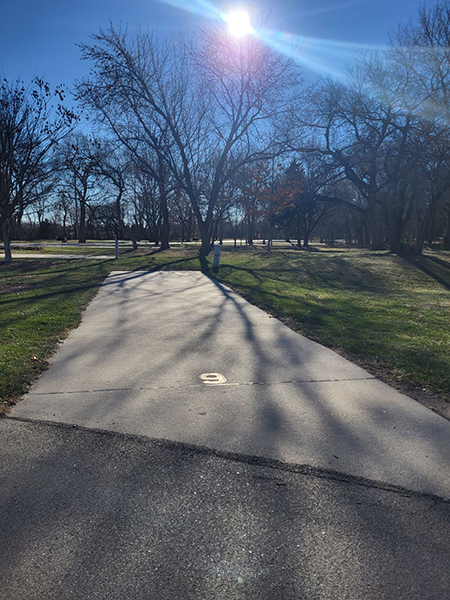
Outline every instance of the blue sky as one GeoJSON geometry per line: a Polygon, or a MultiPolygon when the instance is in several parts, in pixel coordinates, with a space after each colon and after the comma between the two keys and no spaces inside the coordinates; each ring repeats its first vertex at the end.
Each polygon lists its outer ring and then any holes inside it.
{"type": "MultiPolygon", "coordinates": [[[[97,31],[99,26],[107,27],[110,19],[113,23],[127,25],[131,31],[140,25],[148,26],[164,36],[182,29],[195,31],[206,22],[209,4],[207,0],[107,0],[0,0],[0,71],[8,78],[22,77],[26,82],[36,75],[42,76],[54,84],[62,82],[70,87],[75,79],[88,73],[88,65],[80,60],[80,52],[75,43],[87,41],[89,33],[97,31]]],[[[387,41],[387,31],[416,13],[423,0],[276,0],[255,0],[251,4],[255,10],[270,13],[269,26],[275,32],[280,30],[301,37],[304,62],[310,65],[308,78],[329,69],[331,74],[340,71],[351,58],[355,45],[384,45],[387,41]]],[[[227,0],[217,5],[225,12],[246,5],[227,0]]],[[[429,0],[426,5],[433,6],[436,2],[429,0]]]]}

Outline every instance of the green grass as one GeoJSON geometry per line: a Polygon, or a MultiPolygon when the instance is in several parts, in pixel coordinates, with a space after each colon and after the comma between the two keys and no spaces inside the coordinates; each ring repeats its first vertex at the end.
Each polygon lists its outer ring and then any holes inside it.
{"type": "Polygon", "coordinates": [[[427,256],[416,260],[417,265],[386,253],[373,253],[361,251],[301,253],[288,251],[252,256],[247,260],[240,258],[221,269],[221,278],[250,300],[286,321],[295,329],[327,346],[340,350],[350,358],[406,386],[425,388],[450,399],[450,266],[439,265],[442,283],[420,270],[436,271],[436,264],[427,256]]]}
{"type": "MultiPolygon", "coordinates": [[[[342,353],[378,374],[407,388],[424,389],[445,399],[450,400],[450,253],[436,252],[406,260],[384,252],[372,253],[368,251],[333,249],[311,252],[290,250],[273,252],[245,249],[236,252],[229,248],[222,252],[219,279],[298,331],[342,353]]],[[[117,261],[97,261],[17,260],[12,266],[0,265],[0,396],[6,404],[24,392],[33,379],[45,366],[58,341],[72,328],[78,325],[82,308],[92,299],[100,283],[110,270],[199,270],[201,266],[196,250],[176,250],[165,252],[150,252],[142,250],[124,255],[117,261]]],[[[211,266],[212,255],[202,266],[208,272],[211,266]]]]}
{"type": "MultiPolygon", "coordinates": [[[[82,247],[84,246],[77,247],[69,246],[71,247],[64,246],[62,251],[61,246],[56,247],[42,247],[34,249],[19,249],[13,248],[12,252],[13,256],[20,257],[21,254],[46,254],[53,255],[57,254],[78,255],[98,256],[105,255],[114,256],[115,251],[114,248],[106,248],[82,247]]],[[[125,253],[125,250],[121,251],[125,253]]]]}
{"type": "Polygon", "coordinates": [[[18,260],[10,266],[0,265],[0,398],[3,402],[14,399],[25,391],[36,375],[44,369],[48,359],[61,339],[65,336],[66,332],[79,324],[81,317],[81,310],[94,296],[100,283],[107,273],[105,261],[93,263],[79,260],[70,261],[18,260]]]}
{"type": "MultiPolygon", "coordinates": [[[[62,250],[60,244],[57,246],[44,246],[20,248],[13,247],[12,251],[13,257],[19,258],[23,255],[43,254],[54,255],[63,255],[104,256],[109,256],[113,257],[116,253],[113,244],[108,247],[77,246],[70,246],[64,245],[62,250]]],[[[134,252],[131,246],[121,246],[119,248],[119,254],[122,257],[134,252]]],[[[152,245],[147,246],[140,246],[138,251],[133,254],[147,254],[154,249],[152,245]]],[[[189,249],[193,246],[178,244],[174,243],[171,248],[189,249]]],[[[0,262],[4,259],[3,249],[0,249],[0,262]]]]}

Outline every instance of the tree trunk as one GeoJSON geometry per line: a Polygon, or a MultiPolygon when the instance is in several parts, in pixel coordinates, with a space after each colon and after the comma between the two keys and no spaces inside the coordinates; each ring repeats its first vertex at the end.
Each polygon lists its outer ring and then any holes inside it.
{"type": "Polygon", "coordinates": [[[404,238],[404,232],[412,214],[413,206],[415,195],[408,194],[407,189],[402,188],[393,192],[388,209],[388,241],[391,252],[398,254],[403,253],[405,249],[404,238]]]}
{"type": "Polygon", "coordinates": [[[348,217],[346,220],[346,245],[348,246],[352,246],[352,233],[351,222],[350,224],[348,217]]]}
{"type": "Polygon", "coordinates": [[[305,226],[304,243],[304,247],[308,249],[309,243],[310,232],[307,226],[305,226]]]}
{"type": "Polygon", "coordinates": [[[375,204],[374,202],[367,208],[366,220],[369,238],[370,250],[381,250],[385,248],[384,240],[380,230],[377,224],[375,212],[375,204]]]}
{"type": "Polygon", "coordinates": [[[85,202],[80,200],[80,217],[78,231],[78,239],[79,243],[85,243],[86,241],[86,206],[85,202]]]}
{"type": "Polygon", "coordinates": [[[414,249],[414,254],[418,255],[422,254],[426,236],[430,230],[430,226],[433,218],[434,218],[434,213],[433,215],[430,210],[423,220],[420,226],[419,231],[417,235],[416,243],[414,249]]]}
{"type": "Polygon", "coordinates": [[[23,212],[20,211],[17,216],[16,218],[15,225],[15,234],[14,239],[18,239],[22,240],[23,238],[22,224],[23,212]]]}
{"type": "Polygon", "coordinates": [[[302,246],[302,241],[301,237],[302,231],[302,222],[300,216],[300,215],[297,211],[296,220],[297,240],[297,245],[300,249],[302,246]]]}
{"type": "Polygon", "coordinates": [[[131,238],[132,244],[132,248],[133,250],[137,250],[138,248],[137,240],[135,235],[131,228],[130,227],[129,236],[130,240],[131,238]]]}
{"type": "Polygon", "coordinates": [[[192,229],[193,221],[193,214],[191,209],[189,212],[189,213],[186,236],[186,242],[190,242],[192,237],[193,237],[192,229]]]}
{"type": "Polygon", "coordinates": [[[253,245],[253,224],[251,218],[251,217],[248,218],[247,227],[247,244],[251,246],[253,245]]]}
{"type": "Polygon", "coordinates": [[[218,237],[218,221],[217,219],[213,222],[212,226],[211,241],[211,245],[213,246],[218,237]]]}
{"type": "Polygon", "coordinates": [[[2,233],[4,245],[4,249],[5,257],[4,259],[5,263],[12,263],[11,245],[10,234],[9,222],[7,218],[2,225],[2,233]]]}
{"type": "Polygon", "coordinates": [[[206,256],[210,253],[211,249],[210,234],[211,236],[211,221],[212,220],[208,219],[200,224],[199,224],[200,233],[202,241],[200,249],[200,256],[206,256]]]}
{"type": "Polygon", "coordinates": [[[434,241],[436,236],[435,237],[436,225],[435,219],[436,215],[434,211],[431,221],[428,231],[428,244],[432,245],[434,241]]]}
{"type": "Polygon", "coordinates": [[[169,249],[169,240],[170,230],[169,213],[167,203],[167,198],[165,189],[161,194],[160,192],[160,197],[162,217],[162,221],[160,238],[161,244],[161,250],[165,250],[169,249]]]}
{"type": "Polygon", "coordinates": [[[444,249],[446,250],[450,250],[450,206],[448,206],[447,211],[447,229],[446,234],[444,238],[444,249]]]}
{"type": "Polygon", "coordinates": [[[159,172],[158,185],[160,200],[160,206],[162,218],[161,230],[160,231],[161,250],[165,250],[169,249],[169,241],[170,229],[169,214],[167,202],[166,181],[165,163],[163,158],[159,152],[158,154],[159,172]]]}
{"type": "Polygon", "coordinates": [[[389,210],[388,235],[388,239],[391,252],[397,254],[401,254],[402,250],[402,242],[401,238],[402,230],[400,223],[401,219],[396,210],[389,210]]]}
{"type": "Polygon", "coordinates": [[[132,242],[132,249],[137,251],[138,247],[138,246],[136,234],[136,229],[131,225],[132,226],[127,226],[123,223],[123,230],[124,236],[132,242]]]}

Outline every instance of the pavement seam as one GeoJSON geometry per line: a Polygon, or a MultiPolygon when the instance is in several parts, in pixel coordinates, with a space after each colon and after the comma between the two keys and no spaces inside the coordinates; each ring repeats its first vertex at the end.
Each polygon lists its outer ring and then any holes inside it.
{"type": "Polygon", "coordinates": [[[147,386],[119,388],[104,388],[85,390],[54,391],[50,392],[35,392],[31,391],[29,395],[39,396],[77,394],[94,393],[125,391],[141,391],[145,390],[154,391],[171,389],[190,388],[217,387],[232,387],[258,385],[279,385],[303,383],[345,383],[351,381],[371,381],[377,379],[373,376],[368,377],[337,379],[321,379],[299,380],[292,380],[269,382],[264,381],[258,382],[233,382],[219,383],[205,382],[198,384],[186,384],[167,386],[147,386]]]}
{"type": "Polygon", "coordinates": [[[161,438],[153,438],[142,435],[126,433],[97,428],[92,428],[80,425],[20,417],[9,416],[0,418],[0,422],[5,420],[51,427],[68,430],[73,429],[86,433],[97,434],[107,437],[123,438],[162,448],[198,455],[211,456],[240,463],[268,468],[281,471],[354,485],[380,490],[406,497],[417,498],[434,501],[435,503],[450,504],[450,499],[427,492],[420,492],[385,482],[373,480],[358,476],[346,474],[338,471],[302,464],[292,463],[260,456],[221,450],[201,445],[192,444],[161,438]]]}

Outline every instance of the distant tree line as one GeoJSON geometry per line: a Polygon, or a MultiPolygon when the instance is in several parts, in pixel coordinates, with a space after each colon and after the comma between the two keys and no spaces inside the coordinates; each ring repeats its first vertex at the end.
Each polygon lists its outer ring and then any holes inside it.
{"type": "Polygon", "coordinates": [[[344,80],[321,79],[305,87],[296,61],[273,50],[254,35],[237,40],[220,26],[209,27],[193,40],[180,36],[176,40],[162,41],[145,30],[133,35],[112,26],[92,36],[92,44],[81,46],[82,58],[90,63],[90,76],[75,83],[76,99],[89,120],[92,133],[87,134],[78,126],[81,118],[66,106],[64,87],[54,89],[38,78],[28,87],[4,80],[0,87],[0,225],[6,261],[11,261],[10,239],[71,237],[82,242],[89,238],[109,238],[115,235],[134,241],[149,240],[165,250],[173,239],[201,239],[201,254],[209,253],[213,240],[229,237],[253,244],[255,239],[285,238],[306,249],[313,235],[331,244],[337,239],[375,249],[388,248],[395,253],[421,253],[425,244],[440,241],[450,250],[450,3],[442,2],[431,9],[421,8],[415,20],[401,26],[391,35],[388,50],[359,53],[344,80]]]}

